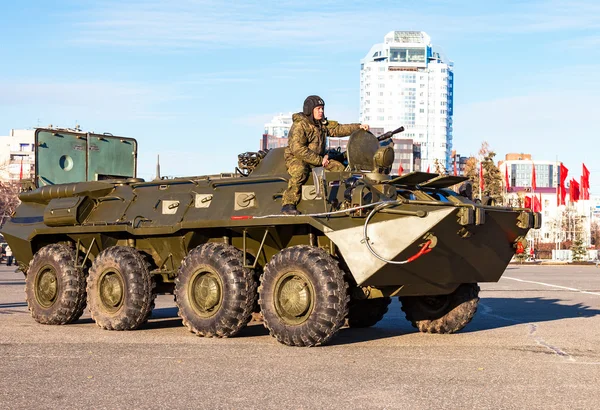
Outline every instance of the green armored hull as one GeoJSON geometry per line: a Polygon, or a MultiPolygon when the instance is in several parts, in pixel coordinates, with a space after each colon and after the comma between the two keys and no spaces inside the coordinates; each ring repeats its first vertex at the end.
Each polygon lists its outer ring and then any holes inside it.
{"type": "Polygon", "coordinates": [[[202,336],[233,336],[247,324],[253,311],[261,310],[266,326],[279,341],[288,345],[311,346],[326,343],[345,322],[354,327],[372,326],[384,316],[392,296],[399,296],[407,318],[422,331],[444,333],[460,330],[475,314],[479,289],[476,283],[498,281],[529,229],[540,227],[540,215],[523,209],[482,206],[447,189],[466,178],[416,172],[401,176],[389,176],[390,157],[369,133],[361,131],[351,135],[347,172],[315,172],[303,188],[299,216],[280,215],[281,199],[288,178],[281,149],[242,155],[237,173],[144,182],[134,178],[44,186],[20,196],[22,203],[2,231],[27,277],[27,300],[33,316],[39,323],[60,324],[75,321],[87,305],[99,326],[108,329],[136,329],[150,316],[156,292],[175,292],[180,316],[191,331],[202,336]]]}

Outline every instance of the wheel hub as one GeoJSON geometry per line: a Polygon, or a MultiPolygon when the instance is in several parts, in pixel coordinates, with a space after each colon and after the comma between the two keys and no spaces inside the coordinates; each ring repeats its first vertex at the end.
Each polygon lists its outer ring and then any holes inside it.
{"type": "Polygon", "coordinates": [[[100,299],[105,309],[112,313],[118,310],[122,305],[124,293],[124,284],[120,273],[112,271],[104,273],[100,279],[99,292],[100,299]]]}
{"type": "Polygon", "coordinates": [[[441,295],[437,296],[426,296],[422,298],[422,301],[429,313],[444,313],[449,305],[450,301],[450,297],[447,295],[441,295]]]}
{"type": "Polygon", "coordinates": [[[47,308],[53,305],[56,300],[58,294],[57,281],[57,276],[55,270],[51,267],[45,267],[37,277],[35,289],[35,295],[38,302],[42,307],[47,308]]]}
{"type": "Polygon", "coordinates": [[[276,309],[283,320],[289,324],[299,324],[307,320],[310,315],[314,301],[314,293],[308,280],[299,274],[291,273],[281,278],[278,282],[275,295],[276,309]]]}
{"type": "Polygon", "coordinates": [[[208,317],[212,316],[217,311],[221,304],[222,296],[221,284],[218,276],[212,272],[201,272],[193,280],[191,288],[191,301],[195,309],[201,316],[208,317]]]}

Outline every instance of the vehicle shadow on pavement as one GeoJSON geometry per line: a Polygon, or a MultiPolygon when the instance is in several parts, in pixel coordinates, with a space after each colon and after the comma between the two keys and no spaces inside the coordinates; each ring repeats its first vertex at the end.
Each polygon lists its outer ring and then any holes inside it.
{"type": "Polygon", "coordinates": [[[9,282],[0,281],[0,286],[25,286],[25,281],[7,281],[9,282]]]}
{"type": "Polygon", "coordinates": [[[494,329],[522,324],[551,321],[574,318],[587,318],[600,315],[600,310],[591,307],[581,303],[573,304],[565,304],[565,301],[560,299],[532,297],[533,298],[484,298],[480,300],[478,310],[473,320],[462,332],[474,332],[484,330],[494,329]]]}
{"type": "Polygon", "coordinates": [[[396,337],[408,334],[414,332],[406,326],[402,326],[402,324],[396,324],[392,322],[382,321],[373,327],[365,328],[342,328],[328,344],[332,346],[339,345],[344,345],[371,341],[396,337]]]}
{"type": "MultiPolygon", "coordinates": [[[[501,328],[524,324],[574,318],[586,318],[600,315],[600,310],[581,303],[567,305],[564,300],[534,297],[530,298],[485,298],[481,299],[476,313],[472,321],[459,333],[468,333],[501,328]]],[[[390,306],[388,312],[381,321],[371,328],[353,328],[343,327],[328,344],[333,345],[345,345],[395,337],[418,332],[405,318],[400,309],[400,303],[395,299],[390,306]]],[[[178,307],[162,307],[154,309],[149,320],[141,329],[154,329],[180,327],[184,327],[182,320],[178,316],[178,307]]],[[[235,337],[251,337],[268,335],[269,331],[263,325],[262,321],[252,321],[235,337]]]]}
{"type": "Polygon", "coordinates": [[[178,315],[178,307],[164,307],[162,308],[157,308],[153,309],[152,313],[149,319],[140,329],[157,329],[178,327],[182,327],[184,326],[181,319],[178,315]]]}
{"type": "MultiPolygon", "coordinates": [[[[178,307],[164,307],[162,308],[155,308],[148,322],[141,327],[141,329],[157,329],[161,328],[184,327],[182,320],[178,315],[178,307]]],[[[252,321],[245,327],[235,337],[247,337],[264,336],[269,334],[268,330],[263,325],[263,321],[252,321]]]]}
{"type": "Polygon", "coordinates": [[[28,303],[24,302],[14,302],[12,303],[0,303],[0,309],[9,308],[26,307],[28,303]]]}

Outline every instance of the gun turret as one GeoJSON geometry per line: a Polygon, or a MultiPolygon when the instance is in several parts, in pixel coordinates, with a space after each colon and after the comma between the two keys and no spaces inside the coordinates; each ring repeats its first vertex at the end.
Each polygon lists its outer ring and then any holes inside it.
{"type": "Polygon", "coordinates": [[[364,130],[358,130],[352,133],[348,142],[347,153],[348,163],[352,171],[365,171],[369,173],[369,178],[374,179],[378,179],[387,178],[394,160],[394,153],[392,145],[382,146],[380,143],[393,137],[394,135],[404,131],[404,127],[402,126],[394,130],[388,132],[376,138],[372,133],[364,130]]]}

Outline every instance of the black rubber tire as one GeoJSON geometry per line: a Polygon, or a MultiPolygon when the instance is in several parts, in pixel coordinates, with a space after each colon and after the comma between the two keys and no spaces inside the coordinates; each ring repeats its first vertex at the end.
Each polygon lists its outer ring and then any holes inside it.
{"type": "Polygon", "coordinates": [[[344,324],[348,311],[349,298],[348,291],[348,285],[344,278],[344,272],[338,267],[338,262],[323,249],[304,245],[284,249],[273,257],[267,265],[261,278],[261,284],[259,290],[259,302],[263,316],[265,326],[280,343],[290,346],[317,346],[327,343],[344,324]],[[293,324],[289,323],[277,310],[275,298],[276,289],[278,282],[287,275],[295,273],[300,274],[306,278],[309,283],[304,283],[312,289],[314,302],[304,315],[303,323],[293,324]]]}
{"type": "Polygon", "coordinates": [[[32,260],[28,269],[25,288],[27,302],[31,315],[40,324],[58,325],[68,324],[77,320],[82,315],[86,305],[86,271],[76,266],[75,249],[63,244],[52,244],[43,247],[37,251],[32,260]],[[55,296],[44,306],[37,297],[36,288],[41,275],[44,275],[48,272],[54,272],[56,287],[55,296]]]}
{"type": "Polygon", "coordinates": [[[411,322],[413,326],[423,333],[438,333],[443,334],[450,333],[454,333],[464,328],[473,318],[477,310],[479,299],[478,295],[480,290],[479,286],[475,283],[469,284],[462,284],[452,293],[448,295],[433,296],[419,296],[401,297],[399,298],[402,304],[402,309],[405,313],[407,320],[411,322]]]}
{"type": "Polygon", "coordinates": [[[257,296],[257,283],[252,269],[243,267],[242,252],[233,246],[221,243],[206,243],[193,249],[183,261],[175,281],[175,299],[179,310],[178,314],[191,332],[204,337],[230,337],[236,335],[250,320],[257,296]],[[214,283],[219,282],[219,301],[214,311],[200,312],[192,295],[194,281],[205,273],[212,275],[214,283]]]}
{"type": "Polygon", "coordinates": [[[133,330],[138,328],[147,321],[154,307],[154,300],[156,296],[154,292],[155,282],[149,270],[150,265],[144,256],[134,248],[123,246],[112,246],[102,251],[95,259],[90,269],[87,282],[88,305],[92,317],[100,328],[111,330],[133,330]],[[100,296],[100,282],[107,271],[119,279],[123,287],[122,297],[118,305],[112,310],[103,302],[100,296]]]}
{"type": "Polygon", "coordinates": [[[391,297],[382,297],[382,298],[355,300],[351,300],[349,307],[348,318],[348,326],[352,328],[364,328],[373,326],[381,320],[388,311],[388,307],[391,302],[391,297]]]}

